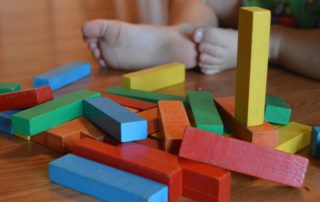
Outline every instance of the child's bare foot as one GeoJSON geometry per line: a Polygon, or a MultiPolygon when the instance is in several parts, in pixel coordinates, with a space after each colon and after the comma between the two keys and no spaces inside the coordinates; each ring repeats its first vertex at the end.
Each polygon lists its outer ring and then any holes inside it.
{"type": "Polygon", "coordinates": [[[88,44],[88,46],[92,51],[94,56],[100,63],[104,67],[110,66],[119,69],[139,69],[154,66],[165,63],[176,62],[184,63],[189,68],[196,66],[196,51],[195,44],[180,33],[178,27],[142,25],[136,25],[114,20],[94,20],[84,24],[82,29],[84,37],[88,44]]]}
{"type": "Polygon", "coordinates": [[[234,30],[209,27],[199,28],[195,31],[194,37],[194,41],[199,44],[199,66],[201,70],[204,74],[214,74],[222,71],[226,69],[236,67],[237,57],[238,36],[238,32],[234,30]]]}

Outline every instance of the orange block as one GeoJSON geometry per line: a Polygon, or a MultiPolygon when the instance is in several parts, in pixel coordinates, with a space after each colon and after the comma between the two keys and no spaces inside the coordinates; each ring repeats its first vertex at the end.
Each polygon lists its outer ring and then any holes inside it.
{"type": "Polygon", "coordinates": [[[39,144],[46,146],[47,144],[47,139],[46,135],[47,137],[47,132],[42,132],[42,133],[32,136],[31,135],[31,140],[39,144]]]}
{"type": "Polygon", "coordinates": [[[138,113],[137,114],[143,118],[147,120],[148,124],[148,134],[152,134],[157,132],[159,131],[158,120],[158,109],[159,108],[155,107],[138,113]]]}
{"type": "Polygon", "coordinates": [[[177,154],[178,153],[183,136],[186,127],[190,127],[190,123],[185,109],[182,101],[159,101],[158,104],[159,111],[159,115],[161,130],[163,134],[164,138],[163,145],[164,143],[164,150],[173,153],[177,154]]]}
{"type": "Polygon", "coordinates": [[[221,98],[215,98],[216,104],[217,102],[218,109],[225,125],[232,133],[236,137],[246,141],[251,142],[254,144],[266,147],[273,148],[277,147],[278,143],[278,132],[272,125],[265,121],[263,125],[247,127],[236,120],[234,115],[235,111],[234,105],[235,101],[234,97],[223,97],[221,98]]]}
{"type": "Polygon", "coordinates": [[[84,137],[96,140],[97,141],[102,141],[100,142],[104,141],[105,136],[106,136],[104,132],[96,127],[91,127],[93,128],[89,128],[85,130],[81,131],[80,136],[80,138],[84,138],[84,137]]]}

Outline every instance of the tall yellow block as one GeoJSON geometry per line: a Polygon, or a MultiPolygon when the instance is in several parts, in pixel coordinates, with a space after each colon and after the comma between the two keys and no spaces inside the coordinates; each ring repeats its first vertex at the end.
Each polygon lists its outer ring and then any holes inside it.
{"type": "Polygon", "coordinates": [[[235,116],[238,121],[248,126],[254,126],[263,124],[264,120],[264,114],[266,94],[267,71],[268,65],[269,43],[271,18],[270,11],[268,10],[255,7],[244,7],[240,9],[239,18],[238,54],[237,76],[236,83],[235,110],[235,116]]]}
{"type": "Polygon", "coordinates": [[[289,153],[295,153],[307,146],[309,145],[310,141],[311,134],[311,130],[312,128],[308,126],[294,122],[290,122],[289,124],[278,129],[279,133],[279,143],[277,147],[276,148],[277,150],[289,153]]]}
{"type": "Polygon", "coordinates": [[[159,66],[138,71],[132,73],[124,74],[122,78],[123,78],[122,83],[125,88],[141,90],[148,91],[153,91],[157,90],[178,84],[185,82],[185,75],[186,69],[184,64],[176,63],[170,63],[172,64],[167,64],[159,66]]]}

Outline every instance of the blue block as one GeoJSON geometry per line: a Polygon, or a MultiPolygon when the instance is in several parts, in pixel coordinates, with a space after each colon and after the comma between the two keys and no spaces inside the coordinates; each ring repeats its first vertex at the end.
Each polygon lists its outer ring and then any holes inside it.
{"type": "Polygon", "coordinates": [[[313,127],[311,136],[310,141],[309,152],[311,156],[318,158],[320,158],[320,126],[316,127],[313,127]]]}
{"type": "Polygon", "coordinates": [[[91,74],[91,67],[90,63],[82,62],[74,62],[60,67],[48,72],[33,78],[34,86],[35,88],[45,86],[50,86],[52,90],[56,90],[74,82],[91,74]]]}
{"type": "Polygon", "coordinates": [[[13,131],[11,117],[16,113],[20,111],[18,110],[10,110],[12,111],[1,112],[0,115],[0,132],[1,132],[11,135],[13,134],[13,131]]]}
{"type": "Polygon", "coordinates": [[[141,118],[141,117],[125,108],[117,103],[107,98],[98,98],[94,99],[88,99],[84,100],[84,115],[98,126],[103,130],[121,142],[127,142],[139,140],[147,138],[147,121],[141,118]]]}
{"type": "Polygon", "coordinates": [[[86,159],[73,154],[69,154],[53,161],[49,165],[49,177],[51,181],[91,196],[103,201],[114,202],[123,202],[127,201],[134,202],[168,202],[168,187],[162,184],[136,175],[86,159]]]}

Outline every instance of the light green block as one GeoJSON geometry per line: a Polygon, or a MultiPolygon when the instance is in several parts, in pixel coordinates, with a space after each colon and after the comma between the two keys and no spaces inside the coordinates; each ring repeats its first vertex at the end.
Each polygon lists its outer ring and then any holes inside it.
{"type": "Polygon", "coordinates": [[[69,121],[83,115],[83,99],[90,98],[100,97],[100,93],[92,91],[86,90],[81,90],[61,97],[37,106],[23,111],[15,114],[12,118],[12,122],[14,133],[19,134],[25,135],[32,136],[69,121]]]}
{"type": "Polygon", "coordinates": [[[265,121],[276,124],[282,125],[286,125],[289,123],[291,115],[292,110],[291,110],[286,102],[282,99],[278,97],[268,95],[266,98],[265,114],[264,117],[265,121]]]}
{"type": "Polygon", "coordinates": [[[21,85],[17,83],[1,83],[0,81],[0,94],[5,93],[13,92],[21,90],[21,85]]]}

